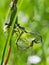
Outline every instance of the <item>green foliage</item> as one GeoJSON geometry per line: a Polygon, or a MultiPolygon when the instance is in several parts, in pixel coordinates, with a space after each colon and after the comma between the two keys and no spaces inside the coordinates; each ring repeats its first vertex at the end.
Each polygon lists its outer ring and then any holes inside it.
{"type": "MultiPolygon", "coordinates": [[[[41,60],[42,61],[38,64],[40,65],[49,65],[49,0],[19,0],[17,5],[18,7],[18,21],[20,25],[25,27],[26,29],[26,30],[34,32],[32,31],[37,32],[38,32],[42,35],[43,39],[43,42],[40,44],[34,44],[34,46],[33,47],[28,49],[27,51],[23,51],[17,50],[16,46],[15,41],[17,37],[17,36],[15,33],[12,39],[12,48],[10,57],[8,63],[10,65],[27,65],[27,62],[28,56],[36,55],[40,56],[41,60]]],[[[5,22],[6,17],[7,19],[7,13],[8,15],[7,11],[9,10],[9,5],[11,1],[9,0],[0,0],[0,61],[1,63],[2,55],[5,44],[6,41],[8,42],[7,47],[4,59],[5,59],[9,46],[9,42],[13,28],[15,22],[15,18],[12,25],[12,29],[11,27],[9,37],[8,36],[8,32],[5,33],[3,30],[5,22]],[[8,37],[8,41],[7,40],[7,36],[8,37]]],[[[27,37],[24,33],[24,36],[21,38],[29,38],[29,34],[27,37]]],[[[38,65],[37,63],[36,65],[38,65]]],[[[16,16],[17,18],[17,15],[16,16]]]]}

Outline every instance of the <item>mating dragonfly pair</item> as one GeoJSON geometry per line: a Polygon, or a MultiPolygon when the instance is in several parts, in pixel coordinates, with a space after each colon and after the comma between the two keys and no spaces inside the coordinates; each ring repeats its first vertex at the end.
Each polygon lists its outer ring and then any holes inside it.
{"type": "MultiPolygon", "coordinates": [[[[19,48],[19,44],[21,47],[24,47],[23,50],[27,49],[33,46],[34,43],[39,43],[42,42],[42,36],[39,33],[36,32],[28,32],[28,31],[26,31],[25,27],[20,26],[20,24],[18,24],[18,17],[16,18],[15,24],[13,29],[13,35],[14,35],[14,33],[17,33],[18,34],[19,33],[18,37],[17,37],[17,39],[16,39],[16,44],[18,49],[19,48]],[[26,34],[26,37],[25,37],[26,34]],[[23,39],[23,38],[25,38],[23,39]],[[24,37],[23,36],[24,36],[24,37]],[[35,37],[34,37],[35,36],[35,37]],[[27,37],[27,38],[26,38],[27,37]],[[30,43],[29,42],[30,42],[30,43]],[[28,44],[29,43],[29,44],[28,44]],[[22,46],[21,45],[22,45],[22,46]]],[[[14,0],[11,2],[11,16],[10,16],[10,22],[9,23],[5,23],[5,25],[7,25],[8,30],[11,26],[12,25],[12,22],[14,18],[17,11],[17,7],[16,5],[18,0],[14,0]]]]}

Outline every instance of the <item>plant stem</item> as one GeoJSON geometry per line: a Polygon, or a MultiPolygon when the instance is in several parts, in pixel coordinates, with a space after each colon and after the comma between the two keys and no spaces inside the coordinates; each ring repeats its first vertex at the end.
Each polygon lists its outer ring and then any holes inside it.
{"type": "MultiPolygon", "coordinates": [[[[11,26],[9,32],[5,45],[3,52],[1,63],[1,65],[3,65],[4,58],[7,45],[8,44],[9,44],[12,34],[14,26],[18,13],[17,11],[13,21],[11,26]]],[[[19,8],[20,8],[22,3],[23,3],[23,0],[20,2],[20,4],[19,8]]],[[[10,12],[11,7],[9,10],[10,12]]]]}

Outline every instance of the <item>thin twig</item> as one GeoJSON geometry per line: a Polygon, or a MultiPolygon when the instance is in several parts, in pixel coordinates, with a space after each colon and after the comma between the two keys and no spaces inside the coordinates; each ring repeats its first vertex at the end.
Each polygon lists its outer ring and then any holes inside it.
{"type": "Polygon", "coordinates": [[[10,41],[9,48],[7,56],[5,60],[4,65],[7,65],[10,55],[11,49],[11,39],[10,41]]]}

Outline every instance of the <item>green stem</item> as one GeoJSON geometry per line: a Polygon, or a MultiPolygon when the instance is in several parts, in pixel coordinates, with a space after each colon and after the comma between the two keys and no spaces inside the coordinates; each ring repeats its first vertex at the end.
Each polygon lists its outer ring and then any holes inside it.
{"type": "MultiPolygon", "coordinates": [[[[8,44],[9,44],[12,34],[12,33],[14,26],[18,13],[17,11],[16,14],[12,23],[9,34],[8,35],[5,45],[3,52],[1,63],[1,65],[3,65],[4,58],[7,45],[8,44]]],[[[20,8],[23,2],[23,0],[22,0],[19,7],[20,8]]]]}

